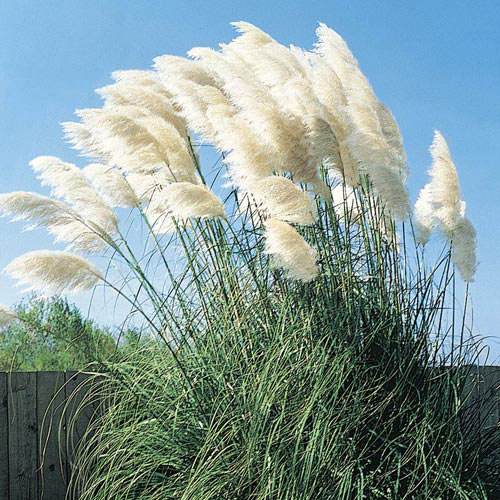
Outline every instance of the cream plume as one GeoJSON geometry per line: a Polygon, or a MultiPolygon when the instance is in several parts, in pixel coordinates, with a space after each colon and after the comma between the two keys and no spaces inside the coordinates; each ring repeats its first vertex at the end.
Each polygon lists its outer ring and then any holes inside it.
{"type": "Polygon", "coordinates": [[[196,185],[184,182],[172,183],[164,187],[161,192],[161,196],[172,215],[183,219],[191,217],[226,217],[222,203],[209,189],[204,186],[196,185]]]}
{"type": "Polygon", "coordinates": [[[317,277],[318,273],[318,269],[316,265],[316,253],[293,227],[285,222],[271,218],[265,222],[265,252],[270,255],[270,263],[272,268],[282,268],[290,278],[308,282],[317,277]]]}
{"type": "Polygon", "coordinates": [[[111,236],[98,226],[89,221],[82,219],[78,213],[66,204],[35,193],[25,192],[13,192],[0,195],[0,211],[7,216],[11,216],[11,221],[30,221],[30,225],[26,226],[25,230],[31,230],[35,228],[44,227],[55,237],[55,242],[69,243],[68,247],[87,252],[96,252],[106,247],[111,240],[111,236]]]}
{"type": "Polygon", "coordinates": [[[309,72],[309,78],[312,82],[312,86],[317,97],[323,107],[323,115],[325,120],[334,134],[338,145],[338,151],[333,152],[332,157],[338,156],[337,161],[331,162],[329,166],[348,184],[355,187],[359,182],[359,174],[357,164],[348,148],[346,144],[346,140],[352,129],[352,125],[347,110],[347,100],[343,86],[333,68],[328,65],[324,60],[317,56],[312,58],[313,63],[309,72]]]}
{"type": "Polygon", "coordinates": [[[127,182],[137,198],[142,203],[146,203],[150,202],[155,193],[164,186],[168,184],[167,179],[163,176],[153,173],[146,174],[142,173],[131,173],[126,176],[127,182]]]}
{"type": "Polygon", "coordinates": [[[262,140],[252,127],[240,116],[238,111],[226,95],[219,88],[214,77],[210,76],[208,70],[200,62],[169,56],[163,56],[155,59],[155,65],[165,86],[175,94],[175,100],[182,109],[182,113],[191,129],[200,134],[203,140],[213,143],[219,150],[227,153],[225,161],[229,168],[231,179],[237,186],[242,186],[246,179],[271,175],[277,162],[275,154],[271,148],[262,144],[262,140]]]}
{"type": "Polygon", "coordinates": [[[465,203],[461,198],[460,189],[457,170],[451,158],[450,152],[444,137],[436,130],[430,150],[432,158],[432,164],[429,173],[431,179],[427,185],[421,190],[414,209],[417,232],[417,240],[425,245],[434,229],[441,231],[450,242],[452,246],[453,260],[460,274],[465,281],[472,281],[477,266],[476,259],[476,236],[475,231],[469,220],[465,216],[465,203]]]}
{"type": "MultiPolygon", "coordinates": [[[[180,57],[165,55],[154,59],[154,65],[165,88],[172,93],[174,101],[181,110],[181,114],[193,131],[201,135],[202,140],[213,142],[216,131],[205,115],[209,104],[200,98],[200,92],[205,89],[217,90],[220,92],[219,86],[213,77],[199,62],[180,57]]],[[[225,96],[221,96],[221,102],[230,107],[230,103],[225,96]]]]}
{"type": "Polygon", "coordinates": [[[101,197],[81,169],[72,164],[64,162],[58,158],[47,156],[41,156],[32,160],[30,164],[33,170],[37,173],[42,185],[51,186],[51,195],[62,199],[71,204],[77,210],[81,217],[91,221],[110,234],[118,231],[118,222],[115,213],[101,197]]]}
{"type": "Polygon", "coordinates": [[[57,226],[67,224],[79,219],[79,215],[66,204],[38,194],[29,192],[13,192],[0,194],[0,210],[4,216],[10,216],[12,221],[29,221],[33,223],[24,230],[29,230],[39,227],[46,227],[57,226]]]}
{"type": "Polygon", "coordinates": [[[444,137],[436,129],[430,150],[432,162],[429,172],[431,179],[427,185],[421,190],[414,209],[417,227],[420,231],[419,240],[424,245],[433,229],[440,229],[446,234],[451,234],[460,219],[465,213],[465,203],[461,200],[461,196],[457,172],[444,137]]]}
{"type": "MultiPolygon", "coordinates": [[[[322,194],[326,193],[326,187],[322,182],[318,168],[325,158],[322,149],[316,146],[317,142],[327,143],[338,150],[338,145],[333,132],[323,117],[323,106],[318,99],[307,76],[309,69],[297,58],[296,53],[280,44],[254,26],[248,23],[236,23],[243,35],[234,40],[230,44],[222,46],[224,58],[237,66],[248,66],[256,79],[260,82],[279,112],[268,117],[268,129],[276,128],[275,137],[269,139],[275,145],[283,158],[282,163],[287,167],[281,167],[281,171],[290,171],[296,181],[309,183],[315,186],[316,191],[322,194]],[[322,127],[313,127],[319,120],[323,120],[322,127]],[[284,142],[284,138],[289,138],[288,144],[284,142]]],[[[329,151],[325,157],[335,156],[336,151],[329,151]]],[[[234,101],[240,103],[241,97],[234,101]]]]}
{"type": "Polygon", "coordinates": [[[253,182],[250,186],[249,191],[254,197],[258,205],[261,205],[265,212],[272,217],[289,222],[307,225],[313,223],[316,217],[315,207],[308,195],[287,178],[279,176],[270,176],[253,182]]]}
{"type": "Polygon", "coordinates": [[[24,254],[12,261],[3,271],[18,282],[18,286],[28,286],[23,290],[40,292],[46,295],[59,294],[67,292],[76,292],[93,288],[99,280],[103,279],[102,274],[89,262],[81,257],[67,252],[55,251],[35,251],[24,254]]]}
{"type": "Polygon", "coordinates": [[[161,191],[155,190],[149,198],[149,202],[144,209],[144,214],[147,218],[155,234],[160,235],[175,232],[177,227],[181,225],[181,221],[176,220],[170,210],[165,201],[165,198],[161,191]]]}
{"type": "Polygon", "coordinates": [[[176,127],[171,123],[141,107],[130,105],[122,106],[106,106],[101,109],[93,109],[77,110],[77,115],[82,119],[83,127],[76,124],[68,123],[64,124],[66,137],[87,156],[97,158],[112,166],[117,166],[125,172],[153,172],[162,167],[168,171],[172,180],[179,181],[197,182],[195,167],[186,137],[180,134],[176,127]]]}
{"type": "Polygon", "coordinates": [[[209,189],[204,186],[190,184],[181,182],[152,187],[149,196],[149,202],[144,211],[144,212],[156,234],[162,234],[174,232],[178,226],[190,225],[187,219],[191,217],[199,218],[210,217],[221,217],[226,218],[223,205],[220,201],[209,189]]]}
{"type": "MultiPolygon", "coordinates": [[[[153,171],[157,165],[168,161],[167,155],[155,142],[151,135],[128,116],[109,108],[89,109],[77,110],[76,114],[81,118],[83,126],[81,124],[67,123],[63,124],[67,139],[86,156],[97,159],[113,166],[117,166],[126,171],[153,171]]],[[[135,116],[143,116],[142,112],[128,105],[128,111],[131,107],[135,112],[135,116]]]]}
{"type": "Polygon", "coordinates": [[[83,172],[105,200],[113,207],[136,207],[140,202],[124,176],[117,171],[108,166],[100,164],[90,164],[83,169],[83,172]]]}
{"type": "Polygon", "coordinates": [[[171,98],[164,88],[161,94],[153,87],[149,85],[143,85],[131,79],[126,79],[96,90],[96,92],[106,100],[106,106],[111,107],[127,106],[131,105],[140,107],[172,124],[177,130],[182,137],[186,137],[186,124],[174,109],[171,98]]]}
{"type": "MultiPolygon", "coordinates": [[[[340,143],[345,142],[353,159],[358,163],[360,168],[369,176],[375,190],[388,210],[401,219],[406,219],[410,213],[408,195],[404,184],[407,176],[406,160],[399,131],[394,119],[385,106],[379,103],[367,79],[360,69],[357,62],[341,36],[322,23],[317,29],[318,40],[316,51],[333,70],[337,76],[344,92],[347,104],[341,111],[345,118],[341,119],[345,124],[346,136],[338,139],[340,143]]],[[[339,112],[330,107],[330,112],[334,114],[339,112]]]]}
{"type": "Polygon", "coordinates": [[[360,223],[361,219],[361,207],[356,197],[354,188],[352,186],[344,184],[340,182],[332,190],[332,195],[333,209],[341,221],[351,224],[354,223],[360,223]]]}
{"type": "Polygon", "coordinates": [[[118,83],[122,83],[138,85],[145,88],[148,88],[160,95],[167,101],[172,95],[164,88],[159,80],[158,76],[154,71],[140,70],[117,70],[112,73],[112,79],[118,83]]]}
{"type": "Polygon", "coordinates": [[[301,123],[295,119],[288,119],[269,89],[257,79],[243,57],[231,51],[231,45],[227,45],[223,53],[207,48],[194,48],[189,51],[189,55],[201,62],[207,71],[211,71],[222,82],[224,92],[228,95],[231,102],[237,109],[239,115],[252,129],[259,139],[259,143],[264,144],[275,157],[274,169],[279,172],[291,172],[295,181],[315,183],[318,179],[315,168],[311,166],[311,162],[305,142],[305,136],[301,131],[301,123]]]}
{"type": "Polygon", "coordinates": [[[459,220],[453,232],[452,247],[452,255],[453,261],[462,279],[467,282],[472,282],[477,269],[476,250],[476,232],[470,221],[465,217],[459,218],[459,220]]]}
{"type": "Polygon", "coordinates": [[[102,138],[97,134],[93,134],[89,126],[80,122],[63,122],[62,125],[65,140],[70,143],[71,147],[79,151],[81,155],[97,160],[103,163],[110,163],[112,155],[108,152],[108,148],[105,148],[102,143],[102,138]]]}
{"type": "Polygon", "coordinates": [[[9,308],[5,306],[0,304],[0,328],[6,327],[7,326],[11,324],[18,319],[17,315],[14,311],[9,308]]]}

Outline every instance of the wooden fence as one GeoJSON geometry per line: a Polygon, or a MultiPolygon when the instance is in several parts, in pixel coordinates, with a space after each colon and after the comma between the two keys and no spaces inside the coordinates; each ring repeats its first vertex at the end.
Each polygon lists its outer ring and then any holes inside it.
{"type": "MultiPolygon", "coordinates": [[[[81,401],[85,391],[76,391],[85,383],[86,375],[73,372],[0,373],[0,500],[64,500],[66,492],[68,478],[71,472],[72,457],[74,450],[85,430],[93,410],[89,408],[78,415],[74,429],[69,425],[71,417],[81,401]],[[68,411],[62,412],[63,407],[68,402],[68,411]]],[[[489,366],[474,370],[469,374],[468,386],[474,402],[472,416],[481,427],[498,426],[500,419],[500,367],[489,366]]]]}
{"type": "Polygon", "coordinates": [[[85,391],[77,391],[88,376],[74,372],[30,372],[8,373],[0,372],[0,500],[61,500],[65,498],[73,453],[87,426],[92,411],[90,407],[79,414],[73,426],[70,421],[81,401],[85,391]],[[67,404],[67,411],[62,411],[67,404]]]}

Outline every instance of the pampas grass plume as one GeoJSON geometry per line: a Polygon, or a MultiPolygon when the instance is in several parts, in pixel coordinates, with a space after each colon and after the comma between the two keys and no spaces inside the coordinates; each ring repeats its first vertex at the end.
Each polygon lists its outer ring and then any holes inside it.
{"type": "Polygon", "coordinates": [[[82,169],[84,173],[103,197],[111,206],[118,207],[136,207],[139,201],[136,195],[123,175],[108,166],[100,164],[91,164],[82,169]]]}
{"type": "Polygon", "coordinates": [[[312,224],[316,217],[315,207],[308,195],[287,178],[279,176],[270,176],[265,178],[257,180],[250,185],[250,192],[254,196],[257,203],[262,205],[263,209],[272,217],[286,221],[305,225],[312,224]]]}
{"type": "Polygon", "coordinates": [[[441,133],[436,129],[430,151],[432,158],[432,163],[429,173],[431,180],[420,192],[414,210],[417,232],[417,240],[423,244],[427,242],[433,230],[439,230],[451,242],[453,260],[462,278],[468,282],[472,281],[477,266],[476,257],[476,233],[471,223],[465,216],[465,203],[461,198],[458,174],[447,144],[441,133]]]}
{"type": "Polygon", "coordinates": [[[295,279],[305,282],[309,282],[318,276],[318,269],[316,263],[316,252],[312,249],[298,232],[290,224],[270,217],[265,223],[265,252],[270,255],[270,264],[272,268],[282,268],[289,277],[295,279]]]}
{"type": "Polygon", "coordinates": [[[103,278],[102,274],[87,260],[79,256],[63,251],[45,251],[41,250],[27,253],[15,259],[4,269],[4,273],[18,282],[18,286],[27,286],[23,291],[35,291],[47,296],[91,289],[103,278]]]}
{"type": "Polygon", "coordinates": [[[183,219],[191,217],[218,217],[227,218],[225,214],[223,205],[219,199],[206,187],[185,182],[179,182],[167,185],[161,190],[161,195],[172,215],[183,219]]]}
{"type": "Polygon", "coordinates": [[[118,222],[114,212],[102,198],[85,175],[82,170],[72,164],[64,162],[57,157],[45,156],[41,156],[32,160],[30,164],[35,172],[39,174],[38,177],[41,181],[42,185],[47,185],[51,187],[51,195],[62,199],[74,206],[75,208],[82,217],[96,224],[105,231],[112,233],[117,232],[118,228],[118,222]]]}

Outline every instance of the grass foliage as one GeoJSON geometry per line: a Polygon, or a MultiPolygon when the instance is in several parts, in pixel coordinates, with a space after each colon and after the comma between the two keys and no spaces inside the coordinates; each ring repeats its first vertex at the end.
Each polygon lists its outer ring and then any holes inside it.
{"type": "Polygon", "coordinates": [[[80,492],[80,500],[151,499],[214,500],[465,499],[493,498],[500,487],[499,465],[490,451],[498,446],[498,434],[474,426],[464,388],[467,370],[450,369],[470,362],[470,347],[445,351],[446,340],[453,331],[463,334],[463,326],[445,320],[454,278],[448,250],[432,269],[425,265],[421,248],[410,248],[411,227],[404,227],[400,243],[388,228],[381,233],[381,214],[366,185],[358,190],[359,220],[340,219],[331,204],[318,201],[318,222],[299,231],[318,249],[319,277],[308,284],[293,281],[270,269],[256,211],[235,199],[236,221],[229,224],[219,220],[192,221],[192,229],[179,228],[177,238],[185,253],[183,272],[177,273],[169,291],[156,295],[158,336],[113,363],[105,363],[104,378],[95,381],[99,390],[92,393],[101,405],[85,445],[80,450],[71,490],[80,492]]]}

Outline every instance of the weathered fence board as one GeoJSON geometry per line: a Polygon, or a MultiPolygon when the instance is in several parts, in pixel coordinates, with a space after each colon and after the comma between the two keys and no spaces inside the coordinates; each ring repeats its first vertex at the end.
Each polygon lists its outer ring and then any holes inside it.
{"type": "Polygon", "coordinates": [[[66,398],[65,385],[66,378],[64,372],[37,373],[37,413],[39,444],[39,454],[41,459],[38,478],[40,498],[55,500],[64,500],[68,475],[65,445],[66,441],[66,427],[61,421],[61,417],[66,398]],[[62,450],[58,444],[62,444],[62,450]]]}
{"type": "Polygon", "coordinates": [[[464,392],[466,396],[465,404],[468,409],[469,418],[473,420],[475,426],[486,429],[493,427],[497,427],[500,421],[500,366],[482,366],[480,367],[470,367],[467,377],[464,392]]]}
{"type": "Polygon", "coordinates": [[[7,373],[0,373],[0,500],[8,499],[9,495],[9,462],[8,455],[9,451],[8,440],[8,402],[7,379],[7,373]]]}
{"type": "MultiPolygon", "coordinates": [[[[70,473],[77,466],[71,457],[85,431],[95,408],[89,407],[72,418],[91,386],[85,383],[87,375],[74,372],[40,372],[36,373],[0,373],[0,500],[64,500],[70,473]]],[[[500,424],[500,367],[489,366],[470,369],[467,379],[466,393],[470,393],[465,403],[470,410],[471,422],[485,429],[500,424]]]]}
{"type": "MultiPolygon", "coordinates": [[[[88,397],[88,393],[89,387],[86,383],[86,377],[84,374],[75,372],[66,372],[66,381],[65,385],[66,395],[66,402],[68,406],[68,410],[65,414],[66,420],[65,424],[68,431],[67,440],[67,461],[66,465],[68,478],[72,470],[76,470],[78,466],[73,459],[75,450],[77,449],[78,444],[84,435],[95,409],[87,400],[83,406],[84,399],[88,397]]],[[[73,494],[78,494],[78,492],[73,492],[73,494]]]]}
{"type": "Polygon", "coordinates": [[[9,488],[10,500],[29,500],[38,498],[38,483],[37,478],[38,456],[36,381],[37,373],[16,373],[14,377],[9,377],[8,412],[8,420],[9,430],[8,434],[9,446],[9,488]]]}

